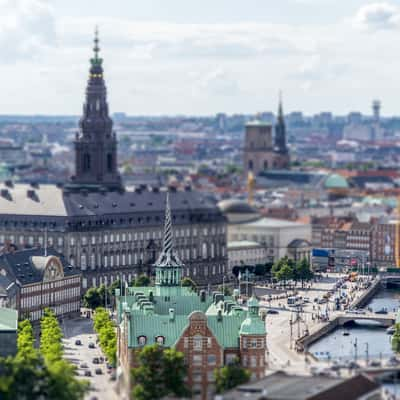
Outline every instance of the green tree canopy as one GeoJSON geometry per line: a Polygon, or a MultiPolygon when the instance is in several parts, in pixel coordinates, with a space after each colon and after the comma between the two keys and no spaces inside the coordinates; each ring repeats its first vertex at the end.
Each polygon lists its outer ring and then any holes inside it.
{"type": "Polygon", "coordinates": [[[94,287],[92,287],[88,289],[83,298],[83,302],[84,306],[93,310],[103,305],[105,300],[103,296],[101,294],[99,289],[94,287]]]}
{"type": "Polygon", "coordinates": [[[216,382],[216,389],[217,393],[222,393],[233,388],[237,386],[245,383],[249,381],[251,376],[250,372],[241,366],[238,359],[235,359],[232,363],[224,366],[220,368],[215,369],[214,374],[216,382]]]}
{"type": "Polygon", "coordinates": [[[181,286],[188,287],[192,289],[193,291],[197,290],[197,284],[189,277],[183,277],[181,281],[181,286]]]}
{"type": "Polygon", "coordinates": [[[138,360],[139,366],[132,369],[133,386],[132,395],[135,400],[157,400],[170,395],[180,397],[186,396],[190,394],[184,382],[184,378],[186,374],[186,368],[184,364],[184,355],[174,349],[164,349],[160,346],[155,344],[146,346],[138,353],[138,360]]]}
{"type": "Polygon", "coordinates": [[[132,286],[139,287],[144,287],[149,286],[151,282],[150,278],[147,275],[143,274],[142,274],[135,278],[136,279],[132,282],[132,286]]]}

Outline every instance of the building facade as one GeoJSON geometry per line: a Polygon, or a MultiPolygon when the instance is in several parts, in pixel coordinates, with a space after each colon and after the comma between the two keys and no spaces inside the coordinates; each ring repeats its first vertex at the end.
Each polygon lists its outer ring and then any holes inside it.
{"type": "Polygon", "coordinates": [[[234,266],[246,265],[250,265],[265,264],[268,259],[267,254],[267,250],[264,246],[257,242],[242,240],[244,241],[238,241],[228,242],[227,249],[228,247],[228,260],[229,272],[231,272],[234,266]]]}
{"type": "MultiPolygon", "coordinates": [[[[267,262],[274,262],[285,256],[290,256],[294,254],[293,246],[301,242],[292,242],[298,239],[304,242],[310,242],[311,236],[311,227],[309,224],[269,218],[261,218],[255,221],[237,224],[229,224],[228,229],[228,241],[254,241],[259,243],[265,247],[267,252],[267,262]]],[[[301,251],[304,252],[310,251],[303,248],[301,251]]]]}
{"type": "Polygon", "coordinates": [[[172,218],[167,199],[167,206],[163,250],[155,264],[156,278],[154,287],[126,288],[127,293],[121,297],[117,289],[117,307],[118,337],[117,346],[118,363],[122,372],[119,383],[122,392],[131,391],[131,368],[138,366],[137,353],[147,344],[156,343],[165,348],[172,347],[184,353],[187,370],[186,383],[192,391],[194,398],[205,400],[212,399],[215,391],[214,370],[239,358],[241,364],[251,372],[252,379],[259,379],[265,375],[266,333],[265,322],[259,315],[259,303],[254,297],[247,301],[248,311],[239,306],[234,298],[225,296],[215,291],[211,297],[203,290],[198,294],[186,287],[181,287],[180,282],[185,267],[173,249],[172,218]]]}
{"type": "Polygon", "coordinates": [[[34,322],[40,320],[46,307],[52,309],[57,317],[72,317],[80,314],[81,284],[81,271],[66,263],[63,256],[51,249],[34,248],[1,255],[0,258],[0,275],[7,278],[9,282],[15,285],[16,291],[12,293],[15,298],[9,300],[17,310],[20,319],[28,319],[34,322]]]}
{"type": "Polygon", "coordinates": [[[212,200],[201,194],[193,192],[188,186],[184,191],[173,188],[163,189],[141,185],[128,189],[123,186],[117,167],[117,140],[109,114],[103,68],[103,61],[99,56],[98,39],[95,35],[94,55],[90,62],[90,69],[83,112],[75,142],[75,174],[70,181],[59,185],[18,184],[8,181],[0,185],[0,245],[20,249],[47,245],[53,247],[64,255],[68,263],[82,269],[82,289],[103,284],[108,285],[120,277],[125,281],[130,280],[140,273],[153,273],[153,264],[161,250],[162,222],[166,191],[170,190],[174,208],[174,233],[178,252],[187,265],[184,273],[200,284],[219,283],[227,269],[226,224],[224,217],[212,200]]]}

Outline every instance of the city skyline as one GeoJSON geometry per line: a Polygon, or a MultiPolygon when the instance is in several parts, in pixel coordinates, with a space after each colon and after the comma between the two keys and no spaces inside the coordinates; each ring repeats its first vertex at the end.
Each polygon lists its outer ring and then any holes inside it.
{"type": "Polygon", "coordinates": [[[50,114],[79,115],[82,107],[75,99],[83,94],[86,82],[88,59],[94,27],[99,26],[106,79],[111,89],[109,94],[111,112],[125,112],[131,115],[210,115],[218,112],[235,113],[254,113],[265,110],[276,110],[279,89],[283,91],[286,112],[300,110],[309,115],[325,110],[340,114],[358,110],[369,115],[372,98],[380,98],[383,104],[382,115],[397,114],[395,87],[400,87],[399,66],[393,56],[396,52],[396,38],[400,25],[400,7],[394,2],[381,2],[352,0],[339,7],[334,1],[296,0],[282,1],[278,10],[270,1],[253,0],[246,3],[221,1],[216,5],[210,1],[197,5],[177,0],[170,1],[167,9],[159,0],[140,2],[118,1],[111,6],[106,1],[88,2],[77,7],[76,1],[69,2],[38,0],[3,1],[0,34],[0,48],[3,56],[0,65],[0,72],[4,78],[0,98],[0,114],[50,114]]]}

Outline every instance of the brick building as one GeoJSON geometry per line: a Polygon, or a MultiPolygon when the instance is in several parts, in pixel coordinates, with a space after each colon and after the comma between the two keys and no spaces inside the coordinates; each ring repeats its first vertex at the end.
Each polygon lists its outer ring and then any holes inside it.
{"type": "Polygon", "coordinates": [[[156,271],[155,287],[127,288],[126,296],[120,296],[117,289],[118,347],[118,363],[122,371],[119,383],[122,390],[131,390],[130,369],[136,365],[136,354],[144,345],[156,343],[164,347],[173,347],[184,353],[188,372],[186,382],[193,392],[194,398],[211,399],[214,392],[214,369],[230,363],[237,357],[243,366],[250,370],[253,379],[263,378],[265,369],[266,333],[265,322],[259,315],[259,303],[254,297],[248,300],[248,312],[239,306],[234,298],[216,292],[211,296],[202,291],[198,294],[185,287],[179,286],[184,267],[173,249],[172,240],[171,213],[167,199],[167,206],[163,250],[155,265],[156,271]]]}
{"type": "Polygon", "coordinates": [[[33,321],[39,321],[45,309],[49,308],[53,310],[56,316],[66,317],[80,314],[81,284],[81,271],[66,262],[63,256],[52,249],[33,248],[6,254],[0,256],[0,292],[11,286],[16,289],[8,293],[10,297],[6,299],[6,305],[11,306],[17,310],[20,319],[29,319],[33,321]]]}

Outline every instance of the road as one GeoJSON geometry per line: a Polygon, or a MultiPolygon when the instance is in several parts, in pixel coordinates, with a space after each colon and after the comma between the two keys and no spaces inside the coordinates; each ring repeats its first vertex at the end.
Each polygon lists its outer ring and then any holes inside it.
{"type": "Polygon", "coordinates": [[[85,400],[118,400],[119,398],[115,391],[115,381],[111,381],[105,363],[99,364],[92,364],[93,357],[104,357],[98,345],[93,349],[88,348],[89,342],[96,343],[96,335],[93,330],[93,323],[91,319],[83,318],[68,320],[63,320],[62,327],[64,336],[63,341],[65,358],[78,367],[79,377],[89,380],[91,389],[89,393],[86,395],[85,400]],[[84,377],[85,370],[91,370],[92,377],[84,377]],[[102,374],[97,376],[94,369],[101,368],[102,374]],[[83,345],[75,345],[75,340],[80,340],[83,345]],[[80,368],[83,363],[87,364],[88,368],[80,368]]]}

